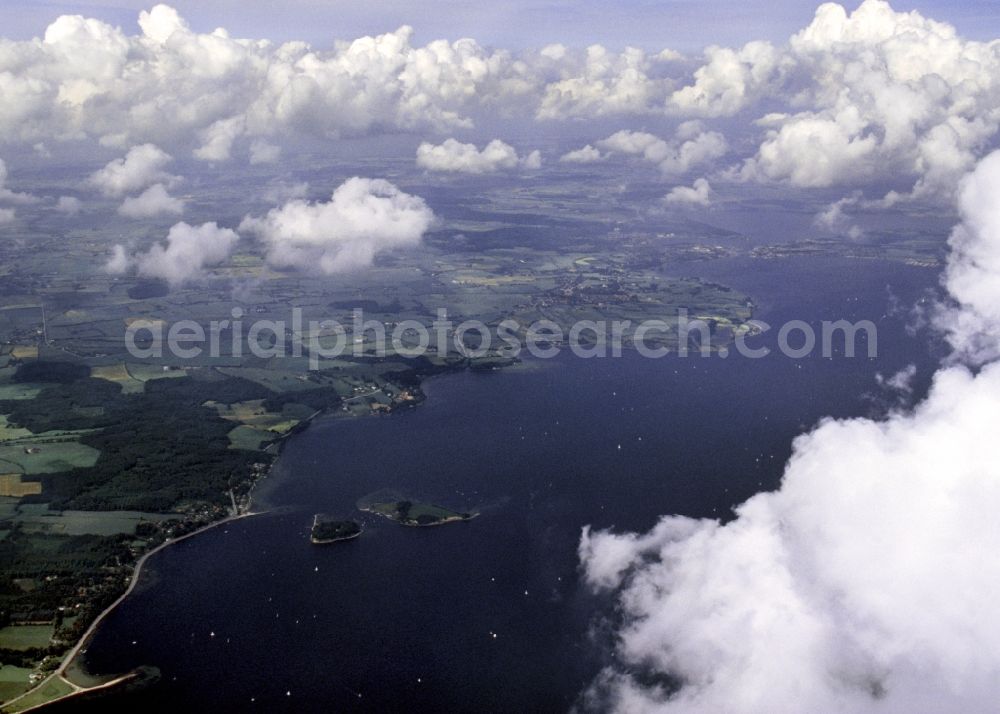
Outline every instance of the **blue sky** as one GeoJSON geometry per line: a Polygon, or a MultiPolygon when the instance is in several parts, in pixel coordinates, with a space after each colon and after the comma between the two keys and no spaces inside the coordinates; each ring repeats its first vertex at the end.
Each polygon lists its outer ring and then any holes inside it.
{"type": "MultiPolygon", "coordinates": [[[[754,38],[781,41],[809,22],[818,3],[789,0],[634,0],[614,4],[595,0],[510,0],[503,2],[459,2],[455,0],[385,0],[364,4],[346,0],[287,0],[279,4],[269,0],[173,0],[170,4],[179,9],[197,30],[208,31],[222,25],[238,36],[267,37],[278,40],[302,39],[321,46],[334,40],[391,30],[404,23],[416,27],[418,43],[438,38],[474,37],[485,44],[515,48],[534,47],[557,41],[576,46],[598,42],[616,48],[629,44],[650,49],[669,47],[689,52],[710,44],[737,45],[754,38]]],[[[103,19],[133,32],[138,11],[154,4],[151,0],[68,0],[49,2],[34,0],[5,0],[0,11],[0,36],[19,39],[39,35],[51,20],[65,12],[103,19]]],[[[896,10],[916,9],[928,16],[955,24],[966,37],[981,39],[1000,37],[1000,3],[986,0],[898,0],[892,4],[896,10]]]]}

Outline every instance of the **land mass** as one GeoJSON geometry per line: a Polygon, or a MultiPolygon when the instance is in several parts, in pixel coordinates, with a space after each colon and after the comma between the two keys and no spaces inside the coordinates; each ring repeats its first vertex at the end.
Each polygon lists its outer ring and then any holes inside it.
{"type": "Polygon", "coordinates": [[[319,515],[315,515],[312,527],[310,538],[312,544],[321,545],[351,540],[360,536],[362,532],[362,528],[357,522],[349,520],[321,520],[319,515]]]}
{"type": "Polygon", "coordinates": [[[472,512],[459,512],[438,505],[405,499],[403,500],[370,503],[360,509],[395,521],[405,526],[417,527],[434,526],[448,523],[469,521],[479,514],[472,512]]]}
{"type": "MultiPolygon", "coordinates": [[[[469,368],[473,360],[458,357],[341,361],[335,367],[294,380],[277,370],[200,365],[174,370],[128,362],[118,373],[85,360],[56,354],[41,340],[41,356],[0,358],[0,468],[12,473],[0,486],[19,492],[0,496],[0,653],[5,679],[0,682],[0,711],[17,711],[135,678],[127,675],[97,681],[83,671],[79,655],[99,622],[131,592],[146,558],[169,544],[235,517],[251,514],[253,487],[266,477],[285,440],[323,413],[350,416],[389,412],[418,405],[424,397],[419,386],[427,376],[469,368]],[[133,389],[131,374],[146,378],[133,389]]],[[[334,539],[353,537],[345,530],[334,539]]]]}
{"type": "MultiPolygon", "coordinates": [[[[56,231],[26,222],[0,236],[0,656],[0,700],[13,710],[56,698],[88,679],[64,663],[93,624],[135,582],[139,560],[159,547],[226,518],[249,513],[255,484],[267,475],[285,440],[323,413],[347,418],[386,414],[420,404],[427,376],[468,369],[484,372],[510,365],[515,358],[493,347],[474,359],[455,346],[412,356],[420,338],[402,330],[399,344],[379,352],[379,326],[390,333],[411,320],[431,328],[441,307],[456,321],[477,319],[491,328],[510,318],[522,343],[533,322],[551,320],[566,333],[578,322],[666,320],[672,328],[654,333],[646,346],[679,348],[678,314],[683,309],[709,325],[708,347],[718,350],[747,328],[754,307],[750,297],[725,285],[675,274],[679,262],[713,259],[743,250],[734,234],[688,223],[650,233],[625,234],[618,226],[635,220],[632,207],[596,207],[589,189],[561,186],[507,194],[491,189],[441,209],[451,215],[446,228],[429,233],[423,250],[383,257],[372,269],[337,278],[268,269],[265,256],[251,246],[182,291],[156,280],[108,275],[101,266],[119,237],[99,220],[83,226],[76,218],[56,231]],[[220,353],[203,352],[192,358],[141,353],[150,345],[141,338],[128,350],[126,336],[135,323],[167,326],[193,319],[210,335],[213,321],[231,319],[237,309],[250,320],[280,318],[279,329],[238,350],[235,324],[220,333],[220,353]],[[324,356],[342,336],[311,325],[330,318],[347,327],[349,351],[336,357],[324,356]],[[353,328],[355,309],[376,329],[353,328]],[[302,324],[286,318],[292,306],[301,309],[302,324]]],[[[410,527],[465,521],[474,516],[392,493],[366,509],[410,527]]],[[[219,196],[229,196],[233,187],[221,186],[219,196]]],[[[470,336],[466,348],[483,346],[470,336]]]]}

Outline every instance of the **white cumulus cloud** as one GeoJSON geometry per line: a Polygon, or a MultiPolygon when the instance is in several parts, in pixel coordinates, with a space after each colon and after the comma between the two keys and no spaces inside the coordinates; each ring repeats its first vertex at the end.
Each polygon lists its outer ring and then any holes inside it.
{"type": "Polygon", "coordinates": [[[175,286],[204,277],[204,269],[222,263],[230,257],[239,237],[233,230],[219,227],[215,222],[194,226],[181,222],[174,225],[168,233],[165,244],[156,243],[146,252],[130,257],[123,246],[116,246],[111,258],[105,267],[111,273],[123,273],[134,266],[140,276],[162,279],[175,286]]]}
{"type": "Polygon", "coordinates": [[[125,274],[133,266],[133,261],[126,250],[125,246],[119,244],[114,246],[112,250],[112,254],[109,258],[104,267],[105,271],[113,275],[118,275],[125,274]]]}
{"type": "Polygon", "coordinates": [[[678,186],[671,190],[664,198],[667,204],[696,205],[706,206],[710,204],[711,191],[712,191],[710,184],[705,178],[698,178],[691,187],[685,186],[678,186]]]}
{"type": "Polygon", "coordinates": [[[651,52],[629,47],[617,53],[597,44],[581,50],[552,44],[538,51],[489,50],[472,39],[414,44],[412,27],[340,42],[325,51],[304,43],[232,38],[223,28],[206,34],[194,31],[176,10],[162,4],[140,14],[138,35],[76,14],[59,17],[38,40],[0,42],[0,133],[7,141],[47,147],[66,140],[88,140],[117,149],[146,143],[189,152],[206,161],[224,161],[238,151],[266,164],[282,138],[317,137],[330,140],[374,133],[468,130],[482,116],[530,117],[547,122],[610,116],[732,119],[751,133],[739,145],[742,178],[804,187],[898,185],[896,190],[914,197],[950,200],[955,181],[995,144],[1000,125],[1000,58],[994,43],[966,40],[951,26],[914,12],[898,12],[882,0],[864,0],[852,12],[835,3],[821,4],[810,23],[783,43],[755,40],[734,48],[710,46],[699,60],[688,60],[671,51],[651,52]]]}
{"type": "Polygon", "coordinates": [[[164,171],[165,166],[172,161],[171,156],[152,144],[143,144],[130,149],[125,157],[111,161],[107,165],[90,176],[89,183],[100,190],[107,197],[119,197],[127,193],[143,189],[157,182],[171,182],[175,179],[164,171]]]}
{"type": "Polygon", "coordinates": [[[1000,153],[994,153],[982,161],[977,170],[962,181],[959,191],[959,207],[965,221],[952,232],[949,241],[951,250],[943,281],[956,304],[942,309],[936,317],[937,326],[946,333],[958,356],[967,361],[978,363],[1000,359],[1000,251],[1000,153]]]}
{"type": "Polygon", "coordinates": [[[169,215],[179,215],[183,213],[184,207],[184,201],[171,196],[164,185],[159,183],[153,185],[138,196],[126,198],[118,210],[118,214],[131,218],[149,218],[164,214],[169,215]]]}
{"type": "Polygon", "coordinates": [[[538,150],[533,150],[529,153],[520,159],[520,164],[522,168],[528,171],[535,171],[541,169],[542,163],[541,152],[538,150]]]}
{"type": "Polygon", "coordinates": [[[745,108],[771,85],[782,76],[782,71],[791,62],[779,50],[767,42],[753,41],[738,50],[713,46],[705,51],[706,63],[694,73],[694,83],[674,92],[667,101],[668,109],[683,114],[690,114],[707,117],[730,116],[745,108]]]}
{"type": "Polygon", "coordinates": [[[82,209],[82,203],[79,198],[71,196],[62,196],[58,198],[54,209],[69,216],[76,216],[82,209]]]}
{"type": "Polygon", "coordinates": [[[37,198],[29,194],[10,190],[6,185],[8,177],[8,170],[4,161],[0,158],[0,202],[19,204],[29,204],[37,202],[37,198]]]}
{"type": "Polygon", "coordinates": [[[404,26],[392,32],[337,43],[331,50],[315,50],[304,42],[277,43],[264,39],[236,39],[222,28],[206,34],[194,31],[175,9],[161,4],[139,14],[140,33],[132,36],[107,23],[74,15],[61,16],[46,29],[42,41],[3,41],[0,54],[0,129],[5,137],[35,143],[51,139],[94,137],[109,146],[151,143],[167,146],[196,144],[195,157],[209,161],[225,161],[237,141],[287,133],[332,137],[387,130],[442,129],[471,126],[470,111],[537,93],[538,74],[504,50],[489,51],[471,39],[434,41],[419,47],[411,42],[413,30],[404,26]]]}
{"type": "Polygon", "coordinates": [[[417,148],[416,165],[428,171],[481,174],[514,169],[521,167],[528,170],[535,170],[541,167],[541,154],[536,150],[521,158],[515,148],[498,139],[492,140],[480,151],[473,143],[465,143],[449,138],[439,145],[424,142],[417,148]]]}
{"type": "MultiPolygon", "coordinates": [[[[667,516],[646,536],[585,531],[580,547],[586,578],[594,588],[616,590],[624,621],[618,637],[618,667],[607,668],[590,694],[602,708],[618,712],[751,713],[845,712],[922,713],[994,711],[1000,692],[1000,621],[995,616],[995,594],[1000,586],[1000,528],[995,515],[1000,509],[1000,468],[987,451],[1000,421],[1000,362],[974,370],[957,364],[940,369],[928,398],[911,411],[899,411],[880,421],[867,419],[828,420],[796,441],[779,490],[755,496],[737,508],[730,523],[667,516]],[[679,686],[670,693],[641,673],[669,675],[679,686]]],[[[1000,154],[993,154],[962,184],[959,203],[964,223],[955,232],[945,283],[956,303],[941,325],[949,327],[959,356],[988,344],[994,358],[1000,335],[1000,202],[1000,154]]]]}
{"type": "Polygon", "coordinates": [[[579,149],[570,151],[562,155],[559,160],[560,162],[581,164],[594,163],[602,161],[607,157],[592,145],[588,144],[579,149]]]}
{"type": "Polygon", "coordinates": [[[200,160],[209,161],[227,161],[230,157],[233,144],[245,131],[245,119],[240,116],[230,118],[217,121],[201,133],[202,145],[194,151],[194,156],[200,160]]]}
{"type": "Polygon", "coordinates": [[[840,199],[832,203],[818,213],[814,221],[815,225],[832,233],[846,236],[852,239],[857,239],[862,237],[864,233],[862,228],[853,222],[847,211],[848,208],[858,205],[861,201],[860,193],[856,193],[851,196],[840,199]]]}
{"type": "Polygon", "coordinates": [[[341,184],[327,202],[312,203],[302,200],[292,200],[259,218],[247,216],[239,230],[256,233],[266,245],[268,263],[280,268],[294,268],[330,274],[369,267],[380,252],[418,245],[435,216],[422,198],[405,193],[386,180],[354,177],[341,184]]]}
{"type": "Polygon", "coordinates": [[[699,116],[729,116],[765,105],[781,108],[759,117],[767,130],[757,152],[744,166],[744,178],[765,181],[786,181],[797,186],[865,185],[882,179],[911,180],[913,196],[950,200],[956,181],[986,153],[1000,126],[1000,57],[993,43],[964,40],[951,25],[929,19],[916,12],[897,12],[884,0],[865,0],[852,13],[834,2],[820,5],[812,22],[780,48],[750,43],[734,55],[731,50],[709,52],[709,62],[696,73],[696,82],[674,94],[674,109],[699,116]]]}
{"type": "Polygon", "coordinates": [[[281,155],[281,147],[267,142],[263,140],[256,140],[251,145],[249,151],[249,161],[251,165],[270,164],[276,163],[279,159],[281,155]]]}
{"type": "Polygon", "coordinates": [[[543,86],[536,114],[539,119],[548,120],[602,116],[620,114],[647,114],[656,111],[657,105],[662,104],[671,85],[670,79],[658,75],[661,65],[679,60],[681,56],[667,50],[652,56],[637,48],[626,48],[622,53],[615,53],[599,45],[590,45],[582,57],[560,45],[554,45],[544,49],[532,63],[540,71],[556,71],[557,77],[543,86]]]}
{"type": "Polygon", "coordinates": [[[704,131],[698,122],[686,122],[679,126],[673,138],[668,141],[647,132],[622,130],[596,143],[599,148],[609,152],[639,157],[658,166],[665,175],[676,175],[683,174],[695,168],[709,164],[725,155],[728,150],[728,145],[724,136],[716,131],[704,131]]]}

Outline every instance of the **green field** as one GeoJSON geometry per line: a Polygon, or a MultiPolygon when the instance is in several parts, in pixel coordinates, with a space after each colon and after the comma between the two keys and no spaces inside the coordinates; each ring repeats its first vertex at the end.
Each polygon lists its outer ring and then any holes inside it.
{"type": "Polygon", "coordinates": [[[297,420],[288,418],[282,413],[268,412],[264,405],[264,400],[250,400],[229,405],[206,401],[205,405],[216,409],[220,417],[252,427],[258,430],[274,432],[278,435],[286,433],[297,425],[297,420]]]}
{"type": "Polygon", "coordinates": [[[29,686],[29,682],[28,678],[32,671],[31,669],[9,665],[0,665],[0,701],[6,701],[22,693],[27,690],[29,686]]]}
{"type": "Polygon", "coordinates": [[[2,712],[20,712],[45,703],[65,695],[70,694],[73,690],[67,683],[57,678],[53,678],[48,681],[41,687],[31,693],[13,705],[3,707],[2,712]]]}
{"type": "MultiPolygon", "coordinates": [[[[145,380],[141,380],[134,377],[130,372],[128,367],[123,363],[120,363],[112,365],[92,367],[91,376],[109,381],[114,383],[120,385],[124,394],[132,394],[144,392],[145,387],[145,380]]],[[[163,373],[161,368],[160,374],[174,374],[171,372],[163,373]]]]}
{"type": "Polygon", "coordinates": [[[48,647],[55,630],[54,625],[14,625],[0,629],[0,648],[19,650],[48,647]]]}
{"type": "Polygon", "coordinates": [[[257,451],[261,450],[269,443],[275,439],[279,435],[269,431],[257,429],[249,426],[242,425],[235,428],[227,434],[230,441],[230,448],[253,451],[257,451]]]}
{"type": "Polygon", "coordinates": [[[96,462],[100,452],[93,448],[74,441],[64,441],[52,443],[36,443],[33,447],[41,450],[37,453],[26,453],[26,446],[18,445],[0,445],[0,470],[8,470],[29,475],[56,473],[67,471],[77,468],[93,466],[96,462]]]}
{"type": "Polygon", "coordinates": [[[0,520],[6,520],[16,515],[18,511],[18,507],[19,499],[14,497],[0,497],[0,520]]]}
{"type": "Polygon", "coordinates": [[[122,534],[130,535],[135,533],[137,525],[142,522],[156,522],[172,517],[168,514],[147,513],[135,511],[51,511],[34,508],[22,507],[17,515],[12,518],[15,523],[19,524],[25,533],[41,533],[72,536],[87,535],[112,536],[122,534]]]}
{"type": "Polygon", "coordinates": [[[264,400],[248,400],[231,404],[209,401],[203,405],[215,409],[221,418],[239,424],[228,434],[231,448],[245,450],[258,451],[290,431],[303,420],[312,415],[315,410],[303,405],[288,402],[280,412],[267,411],[264,400]]]}
{"type": "Polygon", "coordinates": [[[0,400],[17,400],[32,399],[47,385],[24,383],[0,383],[0,400]]]}
{"type": "Polygon", "coordinates": [[[131,379],[140,382],[145,382],[169,378],[179,378],[187,375],[187,371],[182,369],[165,369],[160,365],[136,363],[127,363],[125,367],[131,379]]]}
{"type": "Polygon", "coordinates": [[[333,385],[333,380],[321,376],[316,373],[310,373],[304,370],[260,368],[256,367],[220,367],[217,371],[224,375],[246,379],[261,385],[277,393],[292,391],[313,390],[319,387],[333,385]]]}
{"type": "Polygon", "coordinates": [[[0,442],[33,437],[32,431],[19,427],[9,425],[6,415],[0,415],[0,442]]]}
{"type": "MultiPolygon", "coordinates": [[[[69,442],[76,441],[79,437],[94,432],[90,429],[70,430],[54,430],[37,433],[33,433],[29,429],[9,424],[7,416],[0,415],[0,443],[6,442],[10,446],[27,446],[58,442],[69,442]]],[[[84,410],[80,410],[79,414],[85,414],[84,410]]]]}

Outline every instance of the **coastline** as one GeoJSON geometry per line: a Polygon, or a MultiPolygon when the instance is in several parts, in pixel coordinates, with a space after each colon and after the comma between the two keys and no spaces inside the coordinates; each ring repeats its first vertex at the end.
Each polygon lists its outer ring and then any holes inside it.
{"type": "Polygon", "coordinates": [[[468,522],[472,520],[480,515],[479,511],[471,513],[466,517],[460,516],[453,516],[435,521],[431,523],[426,523],[406,522],[392,516],[367,507],[358,509],[364,512],[376,515],[391,521],[405,527],[418,528],[422,528],[439,526],[451,523],[468,522]]]}
{"type": "MultiPolygon", "coordinates": [[[[311,544],[316,545],[325,545],[352,540],[358,538],[363,532],[363,528],[359,528],[359,530],[355,533],[349,535],[325,539],[318,539],[311,534],[310,539],[311,544]]],[[[314,515],[313,524],[311,530],[315,529],[319,521],[319,514],[314,515]]]]}
{"type": "Polygon", "coordinates": [[[103,620],[121,604],[134,590],[137,585],[143,567],[149,558],[168,547],[225,524],[258,514],[258,512],[247,512],[237,515],[232,515],[204,526],[184,535],[167,540],[141,556],[137,561],[128,586],[124,592],[98,615],[71,650],[67,654],[55,674],[63,675],[68,667],[85,646],[103,620]]]}
{"type": "MultiPolygon", "coordinates": [[[[26,691],[0,705],[0,713],[36,711],[46,706],[65,699],[84,695],[89,692],[103,690],[131,680],[134,673],[119,675],[108,681],[91,686],[78,685],[66,677],[66,671],[83,651],[101,623],[132,593],[137,585],[143,566],[150,557],[169,546],[224,524],[250,516],[263,514],[269,511],[266,492],[256,494],[264,507],[261,511],[250,511],[258,485],[268,482],[290,437],[305,432],[319,417],[341,418],[340,414],[321,408],[263,448],[263,452],[275,457],[262,475],[252,479],[243,504],[234,504],[237,508],[241,505],[245,508],[244,512],[230,515],[209,523],[181,536],[164,541],[139,557],[136,561],[126,589],[116,599],[97,615],[77,641],[67,652],[57,669],[26,691]],[[53,682],[69,687],[70,691],[22,709],[15,705],[53,682]]],[[[404,406],[414,409],[428,400],[424,385],[438,377],[442,377],[466,370],[469,365],[465,363],[458,368],[454,367],[418,377],[419,398],[404,406]]],[[[429,524],[406,524],[387,516],[382,516],[408,527],[426,527],[467,520],[480,514],[476,513],[467,519],[453,518],[429,524]]],[[[360,532],[356,535],[334,541],[353,539],[360,536],[360,532]]],[[[390,414],[400,409],[392,409],[390,414]]]]}
{"type": "Polygon", "coordinates": [[[318,539],[311,537],[310,540],[311,544],[316,545],[324,545],[352,540],[360,537],[363,531],[360,531],[352,535],[329,539],[318,539]]]}
{"type": "Polygon", "coordinates": [[[174,538],[168,538],[139,557],[136,561],[126,589],[111,603],[99,613],[64,656],[58,668],[25,692],[0,704],[0,713],[36,711],[55,702],[108,688],[130,680],[133,672],[118,676],[107,682],[91,686],[78,685],[67,678],[66,671],[83,651],[103,621],[128,598],[137,586],[143,567],[149,558],[170,546],[210,530],[218,526],[263,513],[268,511],[252,511],[253,494],[258,484],[270,475],[287,439],[293,435],[301,432],[308,428],[314,419],[324,414],[324,410],[318,410],[287,433],[282,435],[265,448],[265,453],[271,453],[276,461],[269,464],[263,476],[252,478],[247,494],[244,513],[235,513],[204,525],[190,532],[174,538]],[[16,708],[17,703],[50,684],[57,681],[69,687],[71,691],[24,709],[16,708]]]}
{"type": "Polygon", "coordinates": [[[148,559],[168,547],[225,524],[266,512],[248,512],[232,515],[208,524],[176,538],[168,539],[142,555],[136,562],[126,590],[97,616],[76,643],[67,653],[57,669],[53,673],[25,692],[0,705],[0,711],[7,712],[11,705],[15,705],[29,695],[57,679],[68,686],[74,691],[24,709],[15,709],[19,712],[35,711],[61,700],[112,687],[130,680],[134,673],[121,675],[107,682],[91,686],[77,685],[66,677],[66,671],[83,651],[103,621],[128,598],[137,586],[143,567],[148,559]]]}

